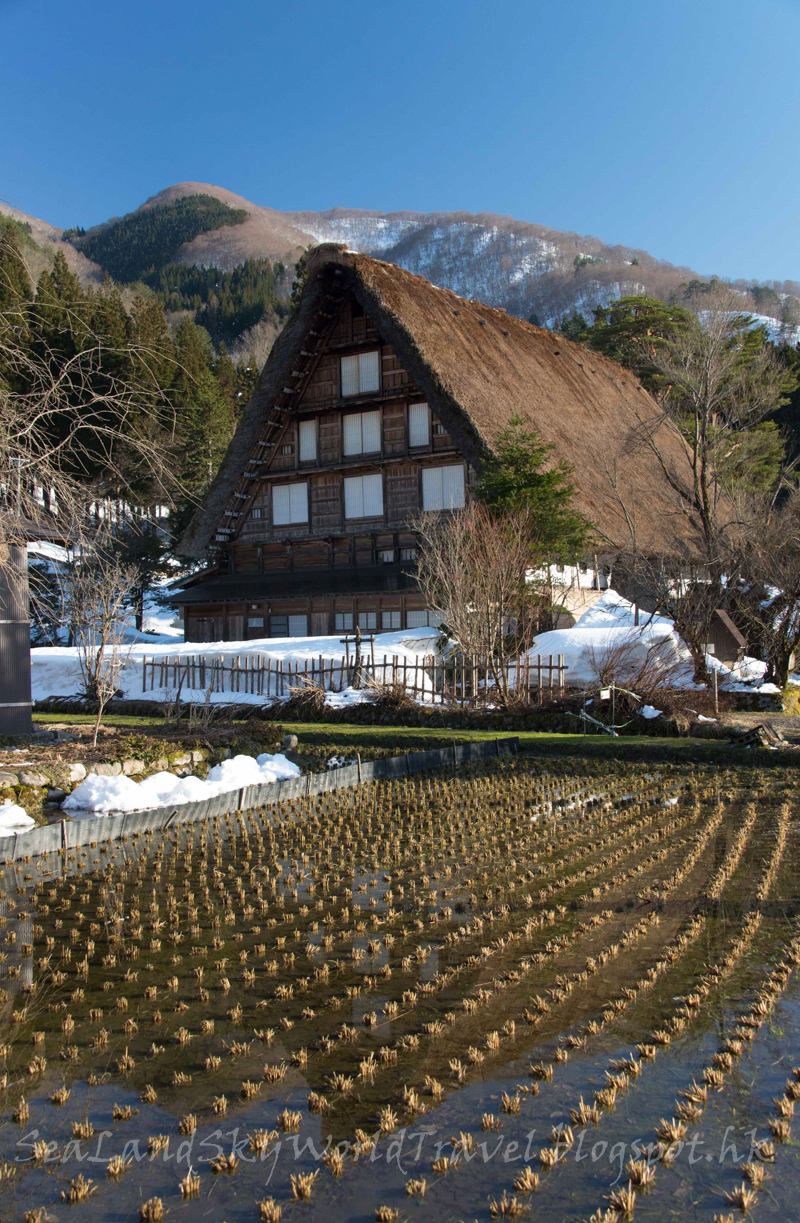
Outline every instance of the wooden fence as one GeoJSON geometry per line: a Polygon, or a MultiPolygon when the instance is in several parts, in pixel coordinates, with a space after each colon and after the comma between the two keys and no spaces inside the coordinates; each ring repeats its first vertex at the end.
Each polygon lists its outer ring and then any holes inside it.
{"type": "Polygon", "coordinates": [[[414,699],[461,705],[475,705],[490,699],[499,682],[533,702],[564,690],[567,668],[563,656],[522,656],[512,660],[502,668],[486,659],[467,657],[447,659],[432,655],[415,658],[392,656],[350,655],[337,660],[321,657],[303,663],[271,659],[260,654],[216,657],[201,655],[160,656],[142,660],[142,692],[161,690],[187,697],[189,693],[234,694],[257,695],[267,700],[286,699],[294,689],[311,685],[337,693],[349,687],[360,689],[379,684],[402,685],[414,699]]]}

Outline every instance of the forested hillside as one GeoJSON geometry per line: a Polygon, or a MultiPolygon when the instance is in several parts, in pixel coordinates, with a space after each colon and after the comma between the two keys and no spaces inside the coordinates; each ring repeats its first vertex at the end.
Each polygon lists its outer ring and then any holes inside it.
{"type": "Polygon", "coordinates": [[[278,298],[277,282],[286,272],[285,265],[264,260],[249,260],[228,272],[212,267],[199,268],[175,263],[169,264],[147,280],[168,313],[186,310],[194,312],[195,321],[207,329],[215,342],[232,343],[267,316],[283,319],[288,309],[285,299],[278,298]]]}
{"type": "Polygon", "coordinates": [[[244,209],[232,209],[224,203],[208,195],[193,195],[160,207],[139,211],[87,232],[78,229],[65,231],[63,236],[95,262],[101,265],[112,278],[123,283],[146,279],[173,260],[180,247],[204,232],[243,223],[247,215],[244,209]]]}

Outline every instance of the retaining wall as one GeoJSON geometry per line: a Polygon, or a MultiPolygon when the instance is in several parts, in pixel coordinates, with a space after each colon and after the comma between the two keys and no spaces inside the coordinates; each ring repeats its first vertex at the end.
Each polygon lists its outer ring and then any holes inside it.
{"type": "Polygon", "coordinates": [[[10,864],[39,854],[69,851],[80,847],[118,839],[124,836],[190,823],[236,812],[359,785],[365,782],[399,777],[414,773],[517,752],[520,746],[517,737],[469,743],[453,743],[452,747],[424,752],[410,752],[369,762],[362,762],[323,773],[302,775],[279,782],[233,790],[203,801],[155,808],[138,812],[59,822],[0,839],[0,863],[10,864]]]}

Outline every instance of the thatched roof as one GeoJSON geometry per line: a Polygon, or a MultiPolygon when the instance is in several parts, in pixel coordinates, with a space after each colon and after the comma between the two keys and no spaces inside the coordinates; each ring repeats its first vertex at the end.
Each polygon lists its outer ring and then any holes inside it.
{"type": "Polygon", "coordinates": [[[588,349],[482,303],[463,298],[397,266],[326,243],[309,255],[307,283],[297,306],[275,344],[206,501],[184,536],[183,550],[198,557],[204,553],[274,405],[282,395],[321,299],[333,289],[351,291],[448,429],[465,458],[477,465],[515,414],[524,418],[573,466],[577,503],[612,549],[630,546],[632,529],[639,548],[691,555],[696,541],[686,516],[662,468],[662,462],[683,482],[690,476],[681,438],[631,373],[588,349]],[[660,460],[646,436],[656,438],[660,460]]]}

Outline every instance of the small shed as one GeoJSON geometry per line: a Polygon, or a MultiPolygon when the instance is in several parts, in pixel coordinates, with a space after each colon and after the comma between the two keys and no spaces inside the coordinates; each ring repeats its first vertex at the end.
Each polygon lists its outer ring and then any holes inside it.
{"type": "Polygon", "coordinates": [[[709,630],[709,646],[713,647],[713,656],[730,669],[743,660],[747,645],[746,639],[737,627],[725,609],[717,608],[714,613],[709,630]]]}

